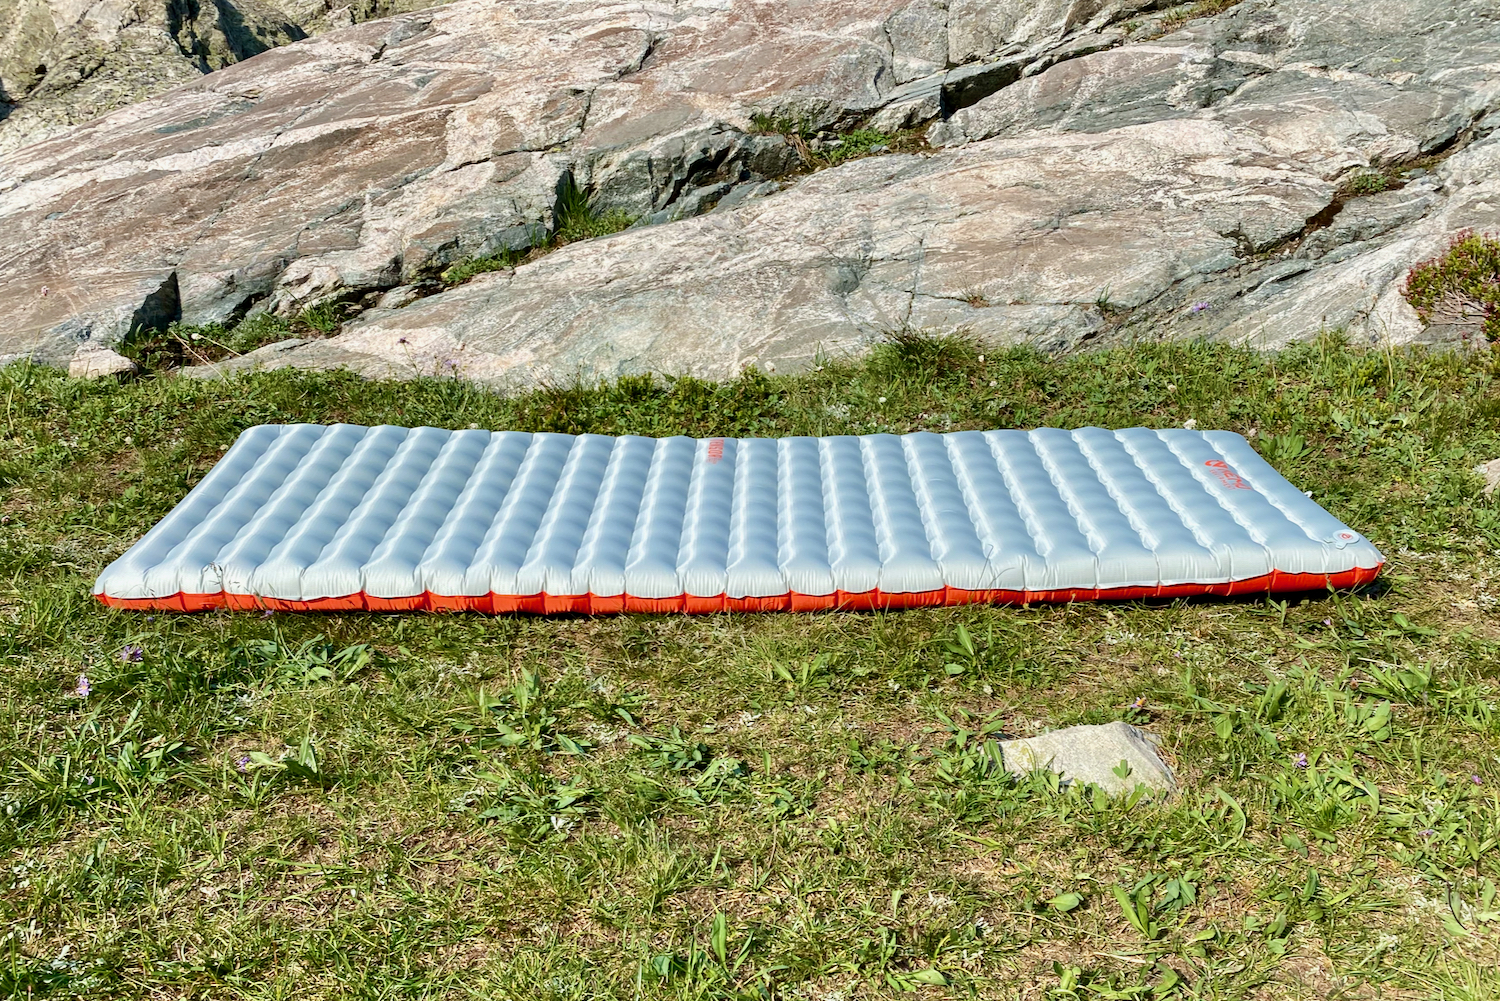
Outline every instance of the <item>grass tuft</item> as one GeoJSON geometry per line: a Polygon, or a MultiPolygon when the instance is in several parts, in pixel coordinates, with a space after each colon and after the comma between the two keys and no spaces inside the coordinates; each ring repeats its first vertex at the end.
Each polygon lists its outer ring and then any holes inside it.
{"type": "Polygon", "coordinates": [[[868,364],[872,371],[895,378],[920,380],[943,378],[972,367],[979,354],[979,342],[970,334],[963,331],[943,333],[909,328],[900,328],[887,333],[875,346],[868,364]]]}
{"type": "Polygon", "coordinates": [[[1342,194],[1352,197],[1365,196],[1381,193],[1396,187],[1398,182],[1385,172],[1379,171],[1363,171],[1355,174],[1342,184],[1340,190],[1342,194]]]}
{"type": "Polygon", "coordinates": [[[841,132],[825,131],[814,128],[809,119],[787,115],[773,116],[762,112],[752,116],[750,133],[764,135],[782,135],[793,148],[802,164],[802,172],[811,172],[830,168],[852,160],[890,152],[919,152],[927,149],[923,127],[890,133],[868,128],[854,128],[841,132]]]}
{"type": "Polygon", "coordinates": [[[505,248],[495,254],[476,258],[467,258],[452,265],[442,271],[440,278],[445,285],[452,286],[462,284],[481,274],[514,269],[532,256],[537,247],[505,248]]]}
{"type": "Polygon", "coordinates": [[[583,192],[571,183],[567,183],[560,193],[557,208],[557,220],[553,240],[558,246],[577,241],[611,235],[628,228],[636,218],[620,209],[602,210],[583,192]]]}

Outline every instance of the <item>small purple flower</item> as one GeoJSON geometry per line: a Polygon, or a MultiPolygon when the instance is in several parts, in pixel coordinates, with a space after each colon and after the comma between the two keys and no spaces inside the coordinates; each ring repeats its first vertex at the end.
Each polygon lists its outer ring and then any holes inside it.
{"type": "Polygon", "coordinates": [[[396,342],[401,345],[406,345],[408,342],[407,338],[403,337],[397,339],[399,340],[396,342]]]}
{"type": "Polygon", "coordinates": [[[1201,301],[1193,304],[1190,308],[1190,313],[1196,314],[1211,308],[1210,303],[1201,301]]]}
{"type": "Polygon", "coordinates": [[[236,766],[239,771],[243,773],[248,771],[250,762],[250,759],[248,755],[242,755],[236,759],[236,766]]]}
{"type": "Polygon", "coordinates": [[[93,775],[85,773],[83,776],[86,785],[92,786],[95,782],[95,778],[93,775]]]}
{"type": "Polygon", "coordinates": [[[1292,756],[1292,762],[1294,766],[1300,769],[1306,769],[1308,766],[1308,759],[1305,752],[1298,752],[1292,756]]]}
{"type": "Polygon", "coordinates": [[[120,658],[123,662],[130,663],[138,663],[144,660],[144,651],[141,646],[134,644],[128,644],[120,651],[120,658]]]}
{"type": "Polygon", "coordinates": [[[1426,838],[1430,838],[1434,836],[1436,832],[1432,829],[1424,829],[1418,832],[1421,837],[1426,838]]]}
{"type": "Polygon", "coordinates": [[[1331,628],[1333,624],[1331,618],[1325,618],[1323,621],[1323,626],[1331,628]]]}
{"type": "Polygon", "coordinates": [[[78,677],[75,691],[75,695],[80,698],[87,698],[91,692],[91,683],[87,675],[81,673],[78,677]]]}
{"type": "Polygon", "coordinates": [[[1481,777],[1477,774],[1472,774],[1470,778],[1472,782],[1476,785],[1482,785],[1482,781],[1481,777]]]}
{"type": "Polygon", "coordinates": [[[274,610],[270,609],[265,609],[260,616],[261,619],[267,619],[272,618],[274,614],[274,610]]]}

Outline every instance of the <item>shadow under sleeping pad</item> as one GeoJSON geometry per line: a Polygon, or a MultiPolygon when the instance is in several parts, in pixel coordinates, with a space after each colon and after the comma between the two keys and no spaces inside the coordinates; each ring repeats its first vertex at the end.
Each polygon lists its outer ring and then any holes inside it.
{"type": "Polygon", "coordinates": [[[1286,481],[1237,434],[1219,431],[1082,428],[767,439],[696,439],[297,424],[251,427],[172,511],[100,575],[93,592],[108,605],[133,609],[448,610],[559,612],[798,610],[1234,594],[1353,586],[1374,579],[1384,559],[1374,546],[1286,481]]]}

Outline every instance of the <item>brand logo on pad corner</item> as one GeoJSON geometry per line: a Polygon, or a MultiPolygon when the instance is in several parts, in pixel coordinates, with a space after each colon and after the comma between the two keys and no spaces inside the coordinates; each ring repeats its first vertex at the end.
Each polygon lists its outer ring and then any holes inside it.
{"type": "Polygon", "coordinates": [[[724,438],[714,438],[709,441],[706,451],[706,456],[708,464],[718,464],[722,459],[724,454],[725,442],[724,438]]]}
{"type": "Polygon", "coordinates": [[[1227,487],[1233,489],[1252,489],[1248,483],[1224,461],[1220,460],[1209,460],[1204,463],[1221,481],[1227,487]]]}

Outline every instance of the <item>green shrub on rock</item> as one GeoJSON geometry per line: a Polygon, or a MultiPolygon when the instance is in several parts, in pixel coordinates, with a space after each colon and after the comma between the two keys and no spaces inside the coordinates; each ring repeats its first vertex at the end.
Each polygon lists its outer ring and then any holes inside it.
{"type": "Polygon", "coordinates": [[[1489,341],[1500,339],[1500,239],[1473,231],[1465,231],[1458,234],[1443,253],[1412,268],[1408,275],[1404,294],[1424,323],[1463,324],[1479,323],[1489,341]]]}

